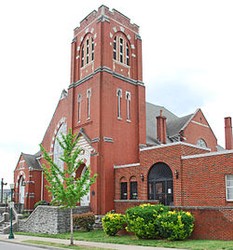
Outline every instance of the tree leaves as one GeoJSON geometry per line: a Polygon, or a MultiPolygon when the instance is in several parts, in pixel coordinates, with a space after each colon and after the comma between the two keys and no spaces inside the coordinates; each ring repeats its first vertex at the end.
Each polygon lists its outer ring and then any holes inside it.
{"type": "Polygon", "coordinates": [[[76,177],[76,173],[79,168],[84,165],[84,162],[80,160],[80,153],[82,149],[78,145],[78,139],[76,135],[72,134],[70,129],[67,134],[62,134],[61,138],[57,138],[59,145],[63,148],[63,153],[60,157],[60,160],[64,162],[65,166],[62,171],[57,164],[56,165],[50,155],[41,144],[40,146],[43,156],[46,161],[48,165],[43,164],[43,168],[46,180],[50,184],[46,186],[53,198],[52,202],[66,208],[74,208],[84,195],[88,193],[91,185],[95,182],[97,175],[95,174],[91,176],[90,166],[86,166],[86,170],[80,177],[76,177]]]}

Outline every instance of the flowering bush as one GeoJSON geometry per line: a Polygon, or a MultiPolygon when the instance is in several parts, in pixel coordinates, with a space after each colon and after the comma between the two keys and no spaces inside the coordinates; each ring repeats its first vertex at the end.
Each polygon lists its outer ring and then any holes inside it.
{"type": "Polygon", "coordinates": [[[190,212],[178,211],[169,211],[169,207],[162,205],[158,205],[144,204],[133,208],[129,208],[126,212],[127,231],[132,232],[139,238],[148,239],[165,238],[169,240],[181,240],[185,239],[190,236],[193,230],[194,226],[194,218],[190,212]]]}
{"type": "Polygon", "coordinates": [[[169,212],[159,215],[158,218],[157,217],[160,227],[160,234],[162,238],[166,238],[169,240],[183,240],[189,237],[191,234],[194,228],[194,218],[191,214],[190,212],[178,211],[169,211],[169,212]]]}
{"type": "Polygon", "coordinates": [[[118,231],[124,228],[124,227],[126,223],[125,216],[121,214],[108,212],[102,219],[102,223],[103,229],[106,234],[110,236],[115,236],[118,231]]]}
{"type": "Polygon", "coordinates": [[[78,214],[73,216],[74,225],[75,229],[76,227],[85,229],[87,231],[93,230],[93,226],[95,222],[95,215],[91,212],[87,212],[89,213],[78,214]]]}
{"type": "Polygon", "coordinates": [[[169,208],[163,205],[142,204],[142,205],[130,208],[126,211],[127,231],[132,232],[139,238],[146,239],[151,239],[160,238],[159,222],[157,219],[158,216],[164,213],[168,212],[169,208]]]}

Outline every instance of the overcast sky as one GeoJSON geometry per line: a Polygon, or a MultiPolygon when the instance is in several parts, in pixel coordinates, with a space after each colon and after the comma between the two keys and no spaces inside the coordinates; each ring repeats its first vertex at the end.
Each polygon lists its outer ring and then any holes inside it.
{"type": "Polygon", "coordinates": [[[103,4],[111,9],[115,8],[130,18],[132,22],[140,26],[140,32],[143,43],[143,63],[144,81],[147,91],[147,101],[164,106],[180,117],[195,112],[197,108],[201,108],[218,139],[219,144],[224,145],[224,116],[233,116],[232,84],[233,80],[233,1],[219,0],[186,0],[182,1],[176,0],[169,1],[165,0],[142,1],[128,0],[91,0],[87,1],[69,0],[8,0],[0,2],[0,82],[1,86],[0,109],[1,118],[0,127],[0,177],[9,183],[13,181],[13,172],[21,152],[33,154],[39,150],[39,146],[58,102],[62,90],[68,88],[70,75],[70,46],[73,36],[73,30],[85,16],[103,4]]]}

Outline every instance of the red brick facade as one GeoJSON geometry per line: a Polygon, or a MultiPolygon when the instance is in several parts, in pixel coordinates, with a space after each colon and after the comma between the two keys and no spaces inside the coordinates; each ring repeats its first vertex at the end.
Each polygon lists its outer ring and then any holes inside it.
{"type": "MultiPolygon", "coordinates": [[[[227,219],[232,212],[231,208],[232,200],[227,198],[226,176],[233,176],[233,150],[218,152],[217,139],[200,108],[193,114],[186,117],[180,118],[160,107],[151,105],[152,110],[148,113],[149,108],[145,100],[145,88],[142,77],[142,43],[137,25],[131,23],[129,18],[115,10],[111,11],[105,6],[101,6],[97,11],[93,11],[81,21],[80,26],[74,30],[74,37],[71,47],[71,81],[67,92],[63,92],[41,144],[55,157],[56,153],[56,139],[63,124],[80,136],[80,144],[84,149],[83,159],[86,164],[90,164],[92,172],[99,174],[96,183],[91,187],[90,194],[86,198],[92,209],[96,214],[104,214],[113,209],[119,212],[124,212],[128,207],[147,202],[155,203],[162,202],[168,205],[188,207],[215,207],[207,216],[221,214],[220,222],[232,230],[232,221],[227,219]],[[153,118],[154,124],[148,124],[149,118],[153,118]],[[223,213],[216,207],[227,208],[223,213]]],[[[42,199],[48,201],[52,200],[45,187],[46,181],[39,166],[30,168],[29,174],[30,161],[22,168],[23,154],[15,170],[15,200],[19,203],[19,180],[23,175],[25,182],[25,192],[34,197],[24,201],[25,208],[31,210],[35,202],[42,199]]],[[[196,239],[202,234],[208,238],[233,239],[232,231],[221,235],[212,230],[210,234],[205,234],[205,225],[194,230],[196,239]]],[[[227,119],[227,136],[228,140],[227,149],[232,149],[232,134],[231,125],[227,119]]],[[[200,222],[207,211],[193,210],[200,222]]],[[[35,154],[33,159],[40,165],[44,163],[42,158],[35,154]]]]}

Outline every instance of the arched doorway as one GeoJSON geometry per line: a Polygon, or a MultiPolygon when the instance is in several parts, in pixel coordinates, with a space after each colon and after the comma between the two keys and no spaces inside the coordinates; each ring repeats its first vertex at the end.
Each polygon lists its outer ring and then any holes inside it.
{"type": "Polygon", "coordinates": [[[19,180],[19,203],[23,205],[24,204],[25,192],[25,181],[23,176],[21,176],[19,180]]]}
{"type": "Polygon", "coordinates": [[[167,164],[163,163],[157,163],[152,166],[152,167],[149,172],[148,179],[148,199],[151,200],[159,200],[160,203],[166,205],[173,205],[173,177],[172,172],[170,168],[167,164]]]}

